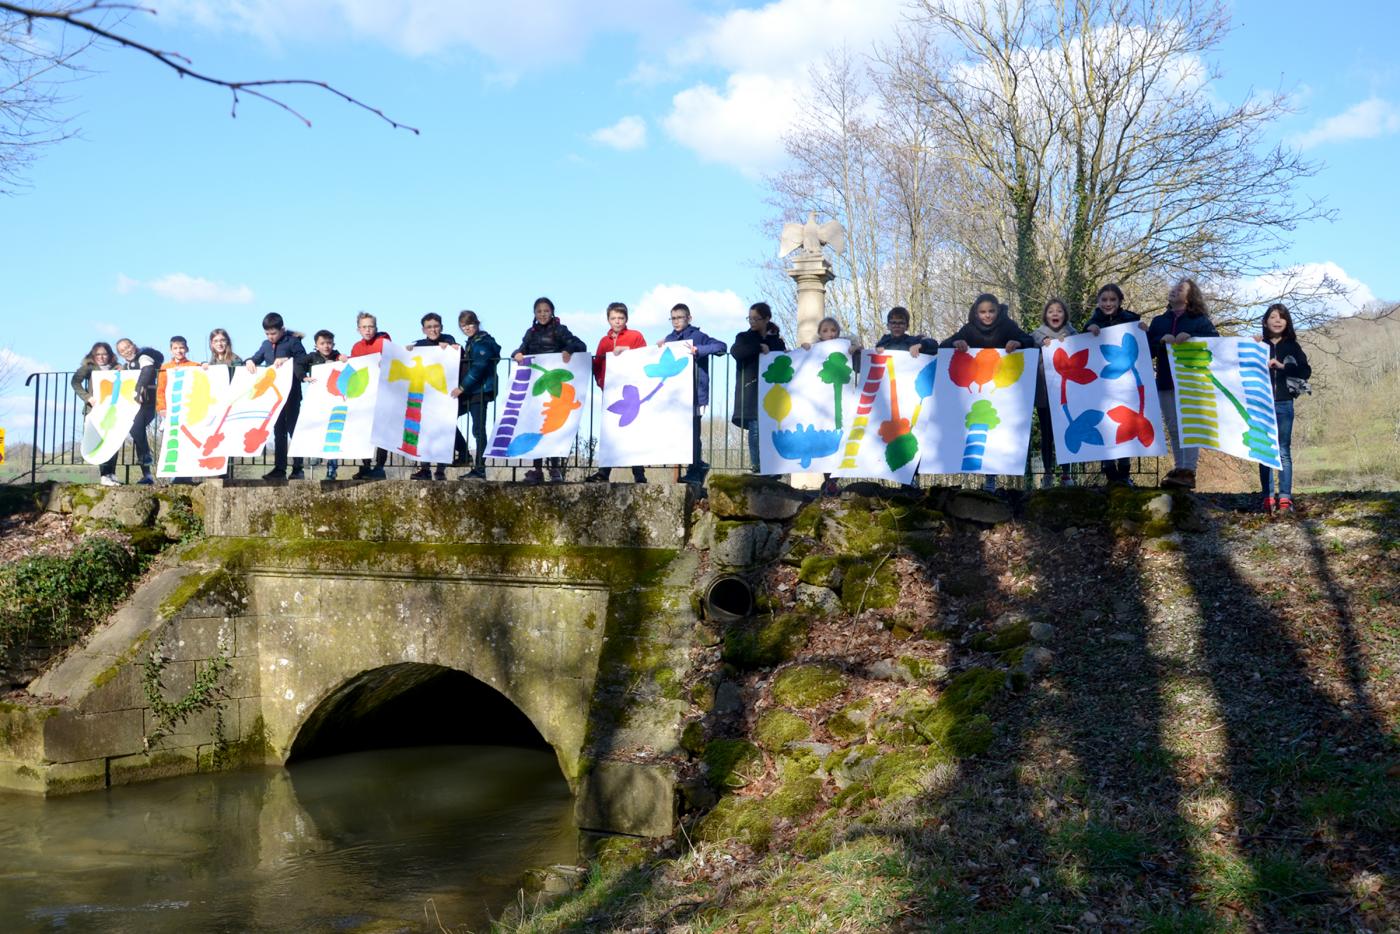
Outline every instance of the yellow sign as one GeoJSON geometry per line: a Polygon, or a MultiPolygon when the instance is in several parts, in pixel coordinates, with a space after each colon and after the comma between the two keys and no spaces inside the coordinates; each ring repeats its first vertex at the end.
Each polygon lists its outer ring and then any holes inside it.
{"type": "Polygon", "coordinates": [[[5,464],[5,432],[3,428],[0,428],[0,465],[5,464]]]}

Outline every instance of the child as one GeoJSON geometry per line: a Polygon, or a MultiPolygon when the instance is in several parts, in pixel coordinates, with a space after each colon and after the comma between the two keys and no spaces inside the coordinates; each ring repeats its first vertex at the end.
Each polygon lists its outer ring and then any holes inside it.
{"type": "Polygon", "coordinates": [[[198,366],[195,362],[188,359],[188,343],[185,337],[179,335],[171,336],[169,344],[170,357],[160,368],[158,372],[156,392],[156,412],[163,422],[167,403],[166,391],[167,383],[167,372],[171,369],[179,367],[198,366]]]}
{"type": "MultiPolygon", "coordinates": [[[[357,330],[361,338],[351,347],[350,358],[368,355],[381,352],[384,342],[393,340],[389,334],[378,330],[376,316],[361,310],[357,316],[357,330]]],[[[372,468],[370,459],[363,460],[361,465],[353,476],[354,480],[382,479],[386,477],[385,465],[387,461],[388,452],[382,448],[376,450],[372,468]]]]}
{"type": "Polygon", "coordinates": [[[893,306],[887,314],[886,320],[888,332],[877,341],[876,349],[905,350],[916,358],[922,352],[936,353],[937,345],[933,340],[908,333],[911,319],[909,311],[901,306],[893,306]]]}
{"type": "Polygon", "coordinates": [[[757,302],[750,306],[748,317],[749,328],[735,336],[732,346],[731,355],[736,365],[735,393],[731,422],[747,432],[750,469],[754,474],[760,471],[758,423],[757,417],[759,364],[761,354],[787,350],[778,328],[772,321],[771,307],[766,302],[757,302]]]}
{"type": "Polygon", "coordinates": [[[494,338],[481,328],[479,318],[474,311],[466,310],[459,313],[459,325],[466,339],[462,352],[463,360],[459,386],[452,393],[459,398],[460,411],[467,415],[477,451],[470,470],[458,479],[485,479],[485,452],[487,448],[487,406],[497,395],[497,364],[500,358],[501,348],[494,338]]]}
{"type": "MultiPolygon", "coordinates": [[[[1108,283],[1097,292],[1095,309],[1086,327],[1087,332],[1097,336],[1103,328],[1137,321],[1144,331],[1147,327],[1138,314],[1123,307],[1124,297],[1121,289],[1116,283],[1108,283]]],[[[1129,457],[1100,462],[1107,483],[1133,486],[1130,475],[1131,466],[1129,457]]]]}
{"type": "Polygon", "coordinates": [[[209,355],[207,362],[203,365],[206,369],[212,365],[223,365],[232,368],[244,363],[242,358],[233,351],[231,339],[228,332],[221,328],[215,328],[210,332],[208,341],[209,355]]]}
{"type": "MultiPolygon", "coordinates": [[[[1038,357],[1038,372],[1035,403],[1040,432],[1040,449],[1042,461],[1042,487],[1049,487],[1055,466],[1054,441],[1050,405],[1044,373],[1043,357],[1038,357]]],[[[1030,334],[1037,346],[1047,346],[1053,341],[1062,341],[1067,337],[1078,333],[1070,322],[1066,304],[1060,298],[1052,298],[1046,304],[1042,313],[1042,325],[1030,334]]],[[[1060,486],[1071,486],[1071,478],[1067,466],[1063,466],[1060,472],[1060,486]]]]}
{"type": "Polygon", "coordinates": [[[121,338],[116,345],[116,351],[121,360],[117,368],[138,372],[135,394],[135,400],[140,407],[131,428],[131,436],[143,475],[137,484],[150,485],[154,482],[150,468],[152,461],[150,445],[147,429],[155,417],[155,386],[159,369],[164,360],[163,355],[151,348],[138,346],[128,338],[121,338]]]}
{"type": "MultiPolygon", "coordinates": [[[[323,329],[316,332],[313,339],[315,350],[300,357],[295,360],[296,370],[294,380],[301,383],[315,383],[310,371],[312,367],[325,363],[338,362],[349,359],[334,348],[334,334],[328,330],[323,329]]],[[[327,459],[326,464],[326,479],[331,482],[337,479],[338,459],[327,459]]]]}
{"type": "Polygon", "coordinates": [[[1154,317],[1148,328],[1147,338],[1156,366],[1156,386],[1164,420],[1171,439],[1175,467],[1162,479],[1162,488],[1194,489],[1200,448],[1182,446],[1176,417],[1175,390],[1167,357],[1167,345],[1184,341],[1194,337],[1213,337],[1219,334],[1210,320],[1202,292],[1194,280],[1183,278],[1173,285],[1169,293],[1169,305],[1167,311],[1154,317]]]}
{"type": "MultiPolygon", "coordinates": [[[[424,336],[413,343],[411,347],[426,347],[457,348],[457,341],[449,334],[444,334],[441,316],[430,311],[419,320],[424,336]]],[[[417,470],[410,475],[410,479],[446,481],[445,464],[437,464],[434,472],[434,465],[424,462],[417,470]]],[[[454,463],[463,458],[465,454],[465,442],[454,423],[454,463]]]]}
{"type": "Polygon", "coordinates": [[[670,310],[670,321],[674,330],[659,341],[657,346],[679,341],[690,341],[692,354],[695,360],[695,393],[694,398],[692,455],[689,468],[683,478],[683,482],[696,486],[703,485],[709,466],[702,458],[701,439],[702,411],[708,406],[710,385],[708,357],[715,354],[724,354],[728,349],[725,343],[711,337],[691,323],[691,311],[686,303],[678,303],[670,310]]]}
{"type": "Polygon", "coordinates": [[[1269,306],[1262,321],[1262,339],[1269,347],[1269,364],[1276,415],[1281,468],[1278,472],[1278,498],[1274,500],[1273,473],[1269,467],[1260,464],[1260,477],[1264,495],[1263,511],[1272,512],[1276,503],[1279,513],[1292,512],[1291,484],[1292,478],[1291,435],[1294,418],[1294,400],[1307,390],[1305,381],[1311,377],[1311,367],[1297,339],[1291,314],[1284,304],[1276,303],[1269,306]]]}
{"type": "MultiPolygon", "coordinates": [[[[93,344],[89,352],[83,359],[71,378],[70,383],[75,393],[84,403],[83,416],[86,417],[92,409],[94,385],[91,374],[96,371],[112,370],[117,368],[116,355],[110,345],[105,342],[98,342],[93,344]]],[[[104,486],[120,486],[119,482],[116,478],[116,463],[121,450],[99,466],[99,483],[104,486]]]]}
{"type": "MultiPolygon", "coordinates": [[[[560,353],[566,364],[575,352],[586,352],[586,344],[571,333],[567,327],[556,317],[554,303],[548,298],[543,296],[535,300],[533,307],[534,321],[524,334],[521,344],[511,356],[518,364],[528,355],[560,353]]],[[[532,467],[525,475],[524,482],[528,484],[538,484],[543,482],[543,459],[536,458],[532,467]]],[[[562,458],[550,458],[549,475],[551,481],[560,482],[564,479],[562,458]]]]}
{"type": "MultiPolygon", "coordinates": [[[[257,352],[245,361],[246,368],[252,373],[259,365],[279,367],[289,364],[295,366],[295,361],[306,354],[300,334],[286,329],[281,314],[269,313],[262,321],[265,339],[257,352]]],[[[294,378],[286,401],[274,425],[274,467],[263,476],[263,480],[303,479],[302,458],[293,458],[291,475],[287,474],[288,441],[297,421],[301,399],[300,381],[294,378]]]]}
{"type": "MultiPolygon", "coordinates": [[[[595,381],[600,390],[604,384],[607,356],[620,354],[627,349],[644,348],[647,344],[640,332],[628,328],[629,313],[626,304],[614,301],[607,307],[606,314],[609,330],[600,340],[594,356],[592,368],[595,381]]],[[[609,482],[611,467],[603,467],[585,478],[585,482],[609,482]]],[[[631,469],[635,483],[643,484],[647,482],[643,466],[634,465],[631,469]]]]}
{"type": "MultiPolygon", "coordinates": [[[[838,339],[842,336],[839,322],[834,317],[825,317],[819,322],[817,337],[819,342],[838,339]]],[[[823,495],[834,496],[839,494],[841,486],[826,472],[821,490],[823,495]]],[[[849,342],[853,370],[859,374],[861,344],[853,337],[849,342]]],[[[907,328],[908,315],[906,310],[904,317],[904,325],[901,329],[901,337],[907,328]]],[[[812,345],[809,341],[800,345],[803,350],[810,350],[812,345]]]]}

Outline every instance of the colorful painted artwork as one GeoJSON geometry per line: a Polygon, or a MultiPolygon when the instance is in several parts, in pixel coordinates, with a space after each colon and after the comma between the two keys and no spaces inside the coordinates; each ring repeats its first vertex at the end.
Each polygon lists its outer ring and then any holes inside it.
{"type": "Polygon", "coordinates": [[[138,372],[126,370],[94,370],[91,374],[92,408],[86,416],[80,450],[82,458],[89,464],[101,465],[117,453],[128,437],[140,407],[135,400],[135,391],[138,372]]]}
{"type": "Polygon", "coordinates": [[[1103,329],[1098,336],[1083,334],[1052,342],[1041,350],[1057,460],[1062,464],[1129,457],[1158,456],[1166,452],[1159,401],[1153,386],[1153,372],[1145,333],[1135,322],[1103,329]]]}
{"type": "MultiPolygon", "coordinates": [[[[586,410],[591,382],[591,357],[584,353],[574,353],[565,363],[562,354],[547,354],[524,357],[515,367],[504,398],[498,405],[497,420],[490,433],[486,456],[506,459],[566,456],[570,453],[586,410]]],[[[463,425],[464,430],[469,437],[468,426],[463,425]]]]}
{"type": "Polygon", "coordinates": [[[339,362],[318,364],[310,368],[309,379],[302,382],[302,403],[289,449],[292,456],[345,460],[372,457],[375,450],[372,434],[379,383],[380,354],[370,354],[339,362]]]}
{"type": "Polygon", "coordinates": [[[1176,388],[1176,410],[1182,446],[1211,448],[1276,469],[1280,467],[1277,425],[1266,345],[1249,338],[1220,337],[1192,340],[1168,345],[1173,378],[1176,388]]]}
{"type": "Polygon", "coordinates": [[[849,341],[841,339],[816,343],[809,349],[763,354],[759,363],[759,420],[761,473],[782,475],[796,470],[830,472],[840,465],[847,413],[852,413],[857,375],[852,366],[849,341]]]}
{"type": "Polygon", "coordinates": [[[1022,474],[1029,443],[1037,372],[1035,350],[1008,352],[998,349],[955,350],[941,349],[938,355],[938,370],[933,389],[932,417],[925,422],[922,439],[925,449],[918,472],[928,474],[974,473],[985,474],[1022,474]]]}
{"type": "Polygon", "coordinates": [[[929,401],[933,394],[938,359],[931,355],[911,356],[907,351],[873,350],[862,353],[862,365],[854,411],[845,435],[835,476],[874,478],[910,483],[918,467],[922,447],[918,429],[928,417],[929,401]]]}
{"type": "Polygon", "coordinates": [[[677,341],[658,347],[637,348],[608,358],[604,389],[597,463],[601,466],[641,466],[678,463],[690,458],[694,393],[693,360],[690,341],[677,341]]]}
{"type": "Polygon", "coordinates": [[[222,396],[214,400],[205,418],[197,424],[192,421],[186,421],[187,433],[182,431],[182,442],[197,445],[202,458],[258,456],[271,436],[273,427],[290,394],[294,368],[289,361],[280,367],[261,367],[251,372],[243,367],[236,367],[222,396]]]}
{"type": "Polygon", "coordinates": [[[225,472],[228,463],[225,456],[204,454],[201,438],[207,437],[207,432],[201,430],[219,400],[227,396],[230,384],[229,369],[223,366],[209,367],[181,366],[166,371],[166,409],[163,435],[156,459],[155,475],[163,478],[215,476],[225,472]]]}
{"type": "Polygon", "coordinates": [[[383,346],[372,436],[373,445],[421,462],[448,463],[452,462],[456,432],[457,400],[449,394],[459,384],[460,350],[455,347],[443,348],[436,346],[406,348],[387,342],[383,346]]]}

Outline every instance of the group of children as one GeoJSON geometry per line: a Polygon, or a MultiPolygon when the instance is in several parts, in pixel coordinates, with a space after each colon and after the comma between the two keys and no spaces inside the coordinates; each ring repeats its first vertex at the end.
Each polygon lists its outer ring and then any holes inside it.
{"type": "MultiPolygon", "coordinates": [[[[313,351],[305,350],[302,334],[290,330],[275,312],[263,318],[264,341],[246,360],[235,354],[229,332],[218,327],[209,334],[207,360],[193,361],[185,337],[171,337],[168,356],[124,338],[112,345],[95,343],[72,377],[72,388],[91,410],[94,371],[117,369],[136,370],[136,399],[140,407],[131,432],[144,484],[152,483],[148,425],[165,412],[167,371],[179,366],[294,366],[293,389],[274,425],[274,463],[265,480],[300,479],[305,475],[301,458],[293,459],[288,473],[288,444],[300,411],[301,385],[314,365],[378,353],[391,335],[378,329],[376,316],[362,311],[355,321],[359,337],[346,355],[336,349],[334,333],[322,329],[313,335],[313,351]]],[[[693,324],[689,307],[679,302],[670,311],[671,330],[657,345],[686,341],[696,362],[692,451],[684,482],[701,484],[709,467],[701,457],[701,413],[709,402],[709,357],[729,351],[736,365],[732,423],[746,431],[751,464],[758,469],[758,365],[762,354],[788,350],[768,304],[759,301],[748,308],[748,326],[728,347],[693,324]]],[[[1173,342],[1217,335],[1198,284],[1183,278],[1170,288],[1166,310],[1148,322],[1124,307],[1124,292],[1115,283],[1102,286],[1084,330],[1097,335],[1102,328],[1135,322],[1144,329],[1156,369],[1156,387],[1172,445],[1174,466],[1161,485],[1193,489],[1199,449],[1180,446],[1173,386],[1166,347],[1173,342]]],[[[495,399],[501,346],[482,327],[477,314],[468,310],[457,315],[463,343],[444,331],[441,315],[429,312],[420,319],[423,336],[409,346],[457,348],[461,355],[459,384],[451,390],[476,452],[472,457],[464,432],[458,430],[453,463],[472,466],[460,479],[484,479],[488,405],[495,399]]],[[[912,333],[909,310],[896,305],[886,314],[887,329],[875,349],[904,350],[915,356],[942,348],[1015,350],[1040,347],[1076,334],[1066,302],[1052,297],[1043,308],[1040,327],[1027,335],[993,294],[983,292],[972,302],[965,325],[941,342],[912,333]]],[[[1265,510],[1291,511],[1293,401],[1305,388],[1312,371],[1297,339],[1289,309],[1276,302],[1264,314],[1259,339],[1268,345],[1279,437],[1281,471],[1259,467],[1265,510]]],[[[556,315],[553,301],[543,296],[533,303],[533,320],[511,358],[556,352],[568,357],[588,349],[556,315]]],[[[593,354],[593,377],[600,389],[605,383],[608,357],[648,345],[644,337],[629,326],[628,306],[616,301],[606,308],[608,328],[593,354]]],[[[1042,368],[1038,381],[1035,407],[1041,427],[1040,450],[1046,482],[1056,471],[1049,405],[1042,368]]],[[[536,460],[525,476],[526,483],[563,480],[562,460],[536,460]]],[[[353,479],[384,479],[387,452],[381,449],[358,468],[353,479]]],[[[1109,483],[1130,483],[1128,458],[1103,462],[1103,472],[1109,483]]],[[[447,464],[422,464],[411,478],[445,480],[447,464]]],[[[833,317],[819,323],[818,341],[841,337],[841,327],[833,317]]],[[[116,486],[115,456],[100,467],[100,483],[116,486]]],[[[609,467],[587,476],[589,482],[609,481],[609,467]]],[[[326,479],[337,479],[338,463],[328,461],[326,479]]],[[[647,482],[642,467],[633,467],[634,481],[647,482]]],[[[1060,469],[1061,484],[1071,482],[1067,470],[1060,469]]]]}

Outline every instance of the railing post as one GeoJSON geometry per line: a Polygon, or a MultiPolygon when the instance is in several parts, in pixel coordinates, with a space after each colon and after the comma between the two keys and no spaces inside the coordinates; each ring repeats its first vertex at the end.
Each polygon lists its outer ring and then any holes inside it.
{"type": "Polygon", "coordinates": [[[25,384],[26,388],[31,381],[35,381],[34,390],[34,415],[32,424],[31,445],[31,484],[36,483],[37,473],[37,459],[39,424],[39,382],[35,380],[41,374],[33,373],[26,378],[25,384]]]}

